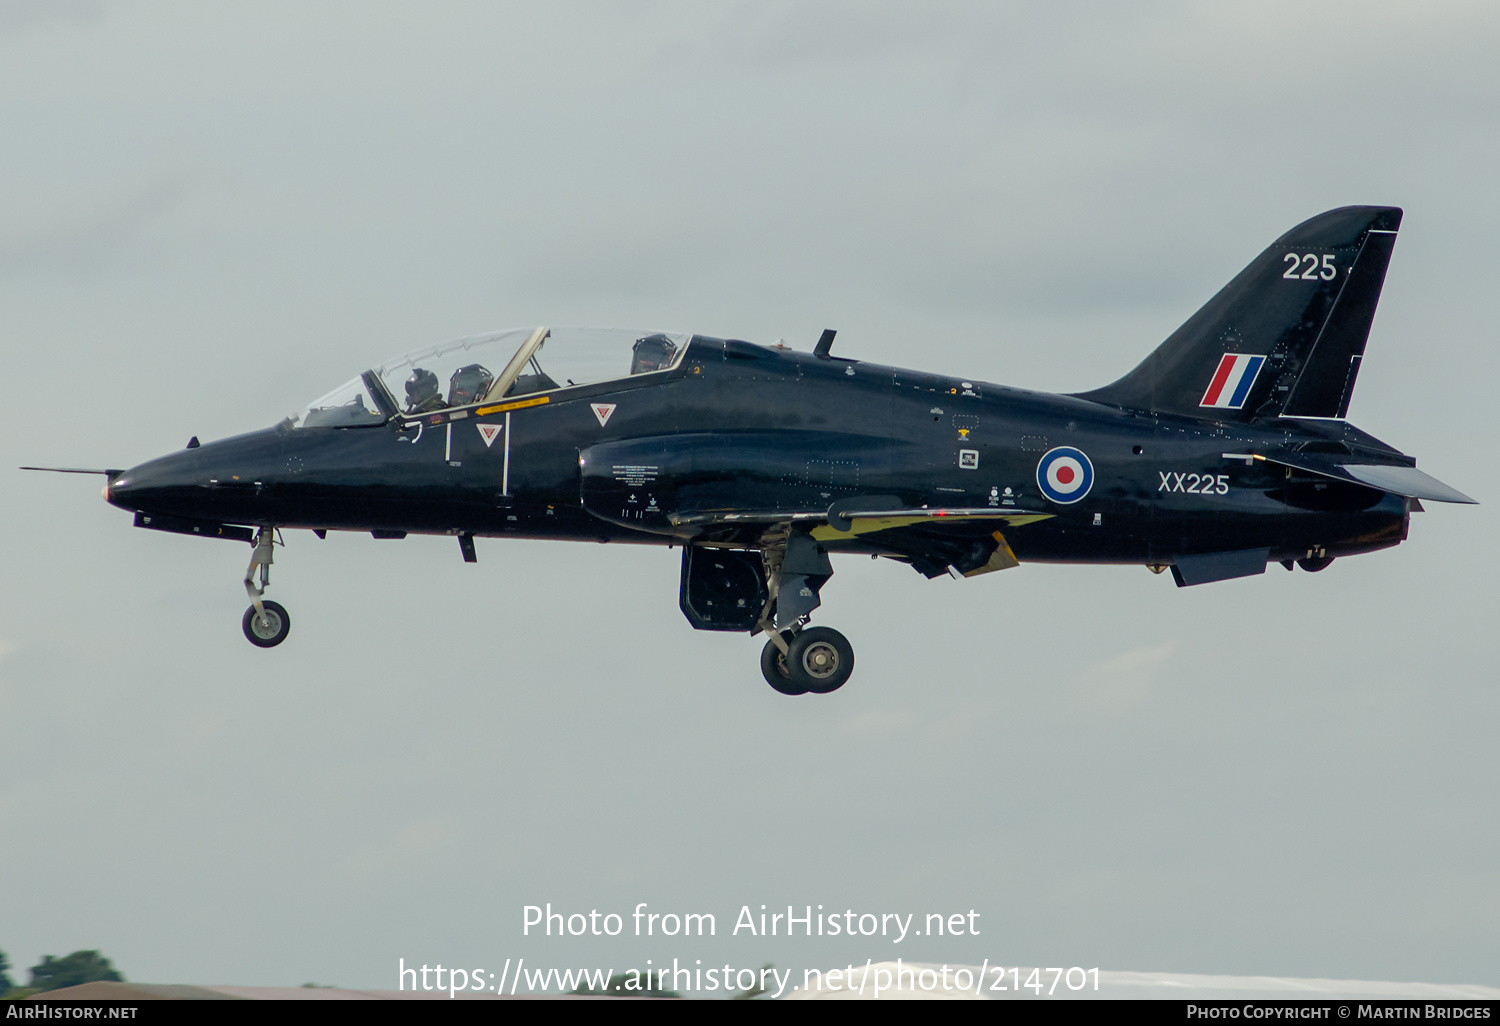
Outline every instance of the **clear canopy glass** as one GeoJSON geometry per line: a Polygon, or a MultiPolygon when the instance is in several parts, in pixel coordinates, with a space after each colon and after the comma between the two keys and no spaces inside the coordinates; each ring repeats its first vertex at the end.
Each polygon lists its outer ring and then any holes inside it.
{"type": "Polygon", "coordinates": [[[377,368],[375,372],[395,399],[403,414],[416,414],[452,407],[469,405],[485,398],[497,375],[503,372],[534,331],[528,328],[506,330],[467,337],[413,351],[388,361],[377,368]]]}
{"type": "MultiPolygon", "coordinates": [[[[476,335],[406,353],[377,367],[370,375],[386,390],[403,417],[671,370],[681,360],[690,337],[687,333],[593,328],[521,328],[476,335]]],[[[293,420],[293,427],[349,427],[383,423],[387,417],[363,378],[357,378],[316,401],[293,420]]]]}
{"type": "Polygon", "coordinates": [[[681,358],[689,338],[688,334],[611,328],[551,328],[538,342],[513,382],[496,381],[491,400],[586,385],[671,369],[681,358]]]}
{"type": "Polygon", "coordinates": [[[293,428],[336,427],[342,428],[379,425],[388,420],[388,416],[374,399],[362,377],[357,377],[311,403],[292,419],[293,428]]]}

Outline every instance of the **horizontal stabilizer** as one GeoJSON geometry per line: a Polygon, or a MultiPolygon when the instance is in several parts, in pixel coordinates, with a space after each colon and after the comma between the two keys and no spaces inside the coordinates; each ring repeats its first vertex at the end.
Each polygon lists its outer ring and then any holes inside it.
{"type": "Polygon", "coordinates": [[[1407,497],[1452,503],[1477,504],[1475,500],[1410,465],[1360,463],[1348,461],[1347,457],[1316,453],[1296,453],[1271,455],[1254,455],[1250,457],[1373,488],[1407,497]]]}
{"type": "Polygon", "coordinates": [[[1476,500],[1444,484],[1414,467],[1348,464],[1340,468],[1361,482],[1394,494],[1443,502],[1471,504],[1478,504],[1476,500]]]}

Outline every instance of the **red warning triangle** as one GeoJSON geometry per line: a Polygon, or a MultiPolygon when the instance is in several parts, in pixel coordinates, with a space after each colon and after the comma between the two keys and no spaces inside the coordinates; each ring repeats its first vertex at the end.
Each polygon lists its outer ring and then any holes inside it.
{"type": "Polygon", "coordinates": [[[498,424],[477,424],[476,426],[484,441],[487,448],[491,446],[498,435],[502,430],[502,426],[498,424]]]}
{"type": "Polygon", "coordinates": [[[593,404],[592,409],[601,426],[605,426],[616,408],[616,404],[611,403],[609,404],[593,404]]]}

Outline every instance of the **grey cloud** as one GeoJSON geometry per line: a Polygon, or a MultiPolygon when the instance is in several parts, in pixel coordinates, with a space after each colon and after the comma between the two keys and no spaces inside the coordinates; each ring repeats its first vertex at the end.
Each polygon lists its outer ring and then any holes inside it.
{"type": "Polygon", "coordinates": [[[71,271],[94,270],[126,253],[133,245],[180,214],[206,182],[203,173],[185,168],[155,172],[132,180],[118,180],[101,189],[98,185],[12,181],[0,189],[0,274],[26,273],[50,267],[71,271]]]}
{"type": "Polygon", "coordinates": [[[63,24],[79,25],[96,22],[102,19],[106,12],[106,0],[0,0],[0,37],[13,36],[48,25],[63,24]]]}

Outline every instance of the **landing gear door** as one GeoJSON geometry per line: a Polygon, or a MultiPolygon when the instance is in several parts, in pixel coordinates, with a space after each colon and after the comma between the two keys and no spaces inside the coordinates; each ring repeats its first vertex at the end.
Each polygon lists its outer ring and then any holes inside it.
{"type": "Polygon", "coordinates": [[[764,607],[768,596],[763,560],[759,551],[711,548],[689,545],[683,548],[680,593],[680,608],[694,629],[720,631],[753,631],[764,607]]]}

